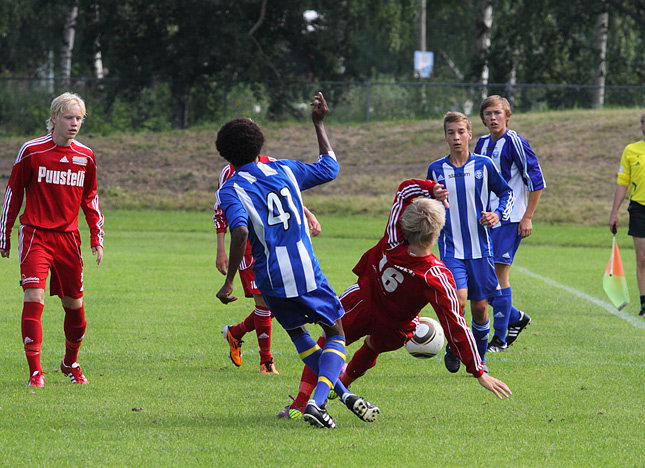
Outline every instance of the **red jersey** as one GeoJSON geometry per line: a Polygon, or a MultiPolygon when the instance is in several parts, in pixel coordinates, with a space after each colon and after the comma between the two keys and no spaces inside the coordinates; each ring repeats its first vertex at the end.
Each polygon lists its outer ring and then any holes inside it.
{"type": "MultiPolygon", "coordinates": [[[[228,226],[224,213],[217,202],[214,204],[214,212],[213,219],[217,234],[218,233],[226,233],[228,226]]],[[[223,168],[220,174],[218,185],[218,189],[232,176],[235,170],[231,163],[223,168]]],[[[242,270],[249,268],[253,262],[252,251],[250,243],[247,240],[247,247],[244,258],[240,266],[242,270]]],[[[259,162],[264,163],[274,161],[276,160],[274,158],[266,156],[259,156],[259,162]]]]}
{"type": "Polygon", "coordinates": [[[412,256],[408,251],[408,244],[398,223],[400,216],[416,197],[431,197],[435,182],[428,180],[407,180],[400,185],[392,207],[385,234],[378,244],[364,254],[353,270],[359,278],[358,283],[365,298],[370,302],[369,306],[379,321],[389,323],[394,327],[401,327],[413,320],[428,303],[432,305],[443,328],[452,350],[465,364],[468,372],[479,378],[484,372],[484,366],[478,353],[474,337],[461,313],[453,276],[444,264],[433,254],[423,257],[412,256]]]}
{"type": "Polygon", "coordinates": [[[7,187],[0,217],[0,249],[9,250],[11,233],[15,221],[20,211],[26,193],[26,208],[20,218],[20,224],[61,232],[76,231],[78,227],[78,218],[79,208],[83,210],[90,230],[91,246],[103,246],[103,228],[104,218],[100,210],[96,178],[96,161],[91,149],[72,139],[70,146],[59,146],[53,140],[52,133],[27,142],[22,146],[12,170],[7,187]]]}

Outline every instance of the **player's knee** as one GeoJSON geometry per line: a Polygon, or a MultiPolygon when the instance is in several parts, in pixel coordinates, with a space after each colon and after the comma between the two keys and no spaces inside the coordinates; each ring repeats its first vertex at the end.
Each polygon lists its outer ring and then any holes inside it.
{"type": "Polygon", "coordinates": [[[336,336],[345,337],[344,330],[342,324],[341,319],[337,319],[332,326],[320,323],[326,336],[336,336]]]}
{"type": "Polygon", "coordinates": [[[38,288],[27,288],[24,292],[24,302],[36,302],[44,304],[44,289],[38,288]]]}
{"type": "Polygon", "coordinates": [[[61,298],[61,302],[64,308],[70,309],[73,310],[80,309],[83,305],[83,299],[81,298],[71,298],[66,296],[66,297],[61,298]]]}
{"type": "Polygon", "coordinates": [[[471,301],[471,313],[473,318],[476,322],[481,324],[485,323],[488,319],[488,300],[483,300],[481,301],[471,301]]]}

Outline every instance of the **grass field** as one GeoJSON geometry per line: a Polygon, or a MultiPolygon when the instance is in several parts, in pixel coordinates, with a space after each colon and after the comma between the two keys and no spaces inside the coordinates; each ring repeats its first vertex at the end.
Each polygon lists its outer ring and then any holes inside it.
{"type": "MultiPolygon", "coordinates": [[[[79,359],[91,384],[75,387],[57,371],[64,348],[63,314],[57,299],[48,298],[43,316],[44,336],[43,353],[46,387],[30,390],[20,334],[21,296],[15,250],[9,260],[0,258],[0,465],[63,466],[382,467],[516,466],[521,467],[644,467],[645,413],[645,319],[636,316],[638,299],[630,239],[621,234],[619,241],[633,302],[621,313],[610,307],[602,289],[602,276],[610,253],[611,237],[606,228],[573,226],[535,225],[534,235],[524,242],[511,273],[515,303],[533,317],[533,323],[507,353],[488,355],[490,374],[505,381],[514,392],[510,399],[499,401],[462,370],[456,375],[447,373],[441,359],[415,360],[402,350],[380,356],[378,365],[352,387],[354,391],[381,407],[381,417],[372,424],[362,422],[336,401],[329,404],[330,413],[337,419],[339,430],[319,431],[300,421],[279,420],[276,415],[296,392],[302,366],[286,334],[274,321],[273,350],[279,375],[260,375],[256,336],[246,336],[243,367],[233,367],[220,331],[225,324],[236,323],[250,313],[250,299],[224,307],[214,298],[223,278],[215,269],[215,236],[209,213],[106,211],[105,262],[97,268],[87,246],[87,234],[83,232],[88,329],[79,359]]],[[[323,233],[313,242],[323,269],[338,293],[354,281],[351,269],[361,254],[381,236],[386,219],[322,217],[323,233]]],[[[357,347],[348,347],[348,358],[357,347]]]]}

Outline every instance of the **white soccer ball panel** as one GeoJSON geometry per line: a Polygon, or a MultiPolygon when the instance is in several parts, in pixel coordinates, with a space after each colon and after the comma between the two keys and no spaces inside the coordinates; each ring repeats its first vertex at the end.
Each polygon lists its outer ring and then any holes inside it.
{"type": "Polygon", "coordinates": [[[442,328],[438,321],[429,317],[419,317],[419,323],[412,338],[405,344],[405,349],[414,357],[425,359],[431,358],[438,354],[443,349],[444,343],[444,333],[442,328]]]}

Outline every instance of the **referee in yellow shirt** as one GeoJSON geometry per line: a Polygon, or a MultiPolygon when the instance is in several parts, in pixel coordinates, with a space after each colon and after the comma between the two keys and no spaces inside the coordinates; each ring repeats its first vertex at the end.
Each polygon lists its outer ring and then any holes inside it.
{"type": "MultiPolygon", "coordinates": [[[[641,304],[640,316],[645,316],[645,139],[626,146],[621,158],[612,210],[609,219],[610,230],[615,234],[618,226],[618,218],[617,213],[619,208],[628,193],[630,201],[628,209],[629,213],[629,224],[628,235],[633,236],[636,258],[636,272],[641,304]]],[[[645,111],[640,118],[642,132],[645,137],[645,111]]]]}

